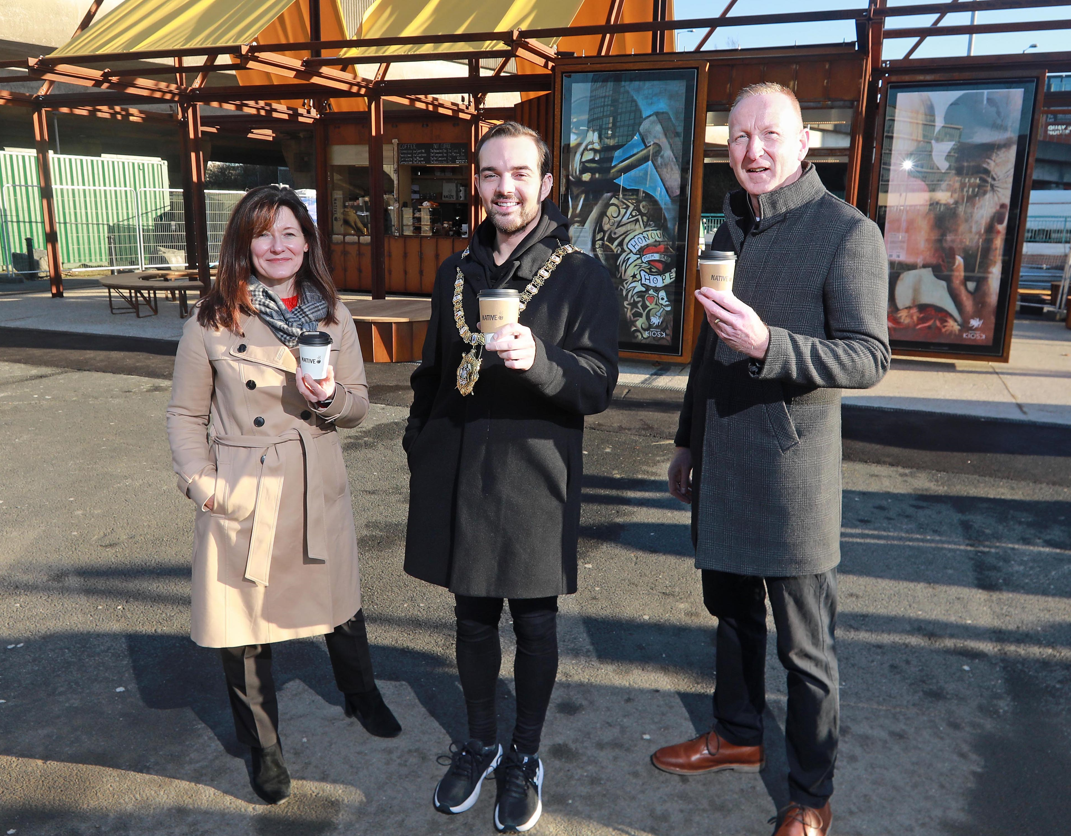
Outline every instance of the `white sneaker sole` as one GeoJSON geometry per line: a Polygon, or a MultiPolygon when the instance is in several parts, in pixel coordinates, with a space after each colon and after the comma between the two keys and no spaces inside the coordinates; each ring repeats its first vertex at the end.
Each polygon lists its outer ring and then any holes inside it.
{"type": "Polygon", "coordinates": [[[542,761],[540,760],[535,781],[537,790],[537,807],[531,818],[523,824],[510,827],[504,827],[499,820],[497,803],[494,812],[494,824],[498,832],[525,832],[533,828],[541,816],[542,811],[541,794],[542,786],[544,778],[544,769],[542,761]]]}
{"type": "Polygon", "coordinates": [[[450,807],[438,801],[438,791],[441,781],[437,785],[433,797],[433,804],[436,810],[442,813],[453,815],[465,812],[475,805],[479,798],[483,782],[495,769],[501,760],[503,754],[501,745],[499,745],[495,756],[491,763],[477,782],[472,793],[459,805],[450,807]]]}

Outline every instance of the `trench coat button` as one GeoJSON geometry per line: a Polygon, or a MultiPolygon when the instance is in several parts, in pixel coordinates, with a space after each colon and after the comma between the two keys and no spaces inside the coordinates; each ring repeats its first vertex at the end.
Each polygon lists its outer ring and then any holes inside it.
{"type": "Polygon", "coordinates": [[[266,460],[266,455],[262,455],[260,458],[261,465],[262,464],[264,464],[266,460]]]}
{"type": "Polygon", "coordinates": [[[305,410],[300,413],[300,418],[307,421],[312,417],[312,413],[308,410],[305,410]]]}
{"type": "Polygon", "coordinates": [[[254,380],[250,380],[246,382],[247,389],[252,390],[256,389],[257,385],[254,380]]]}
{"type": "Polygon", "coordinates": [[[247,348],[246,344],[240,344],[237,348],[237,352],[240,353],[244,353],[247,349],[247,348]]]}
{"type": "Polygon", "coordinates": [[[258,428],[263,427],[265,423],[265,418],[258,416],[253,421],[254,426],[258,428]]]}

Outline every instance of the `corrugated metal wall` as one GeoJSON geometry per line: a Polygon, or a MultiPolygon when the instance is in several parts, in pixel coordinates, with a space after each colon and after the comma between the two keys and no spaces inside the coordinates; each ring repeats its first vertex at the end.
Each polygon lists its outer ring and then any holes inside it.
{"type": "MultiPolygon", "coordinates": [[[[65,269],[92,266],[137,266],[143,259],[138,228],[169,209],[167,163],[161,159],[141,157],[90,157],[50,154],[61,259],[65,269]]],[[[36,158],[33,152],[2,151],[0,159],[0,263],[11,266],[13,252],[26,252],[25,238],[32,238],[35,248],[44,248],[44,236],[36,158]]]]}

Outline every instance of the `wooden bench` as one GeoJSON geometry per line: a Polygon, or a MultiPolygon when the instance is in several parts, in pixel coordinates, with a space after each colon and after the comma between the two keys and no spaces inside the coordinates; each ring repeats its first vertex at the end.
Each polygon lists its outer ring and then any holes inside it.
{"type": "Polygon", "coordinates": [[[108,290],[109,309],[112,314],[135,313],[136,317],[158,315],[158,292],[168,293],[178,301],[180,319],[189,316],[188,293],[192,291],[199,293],[203,291],[203,285],[198,281],[185,277],[189,274],[184,271],[180,273],[140,272],[103,277],[100,284],[108,290]],[[142,313],[143,308],[148,308],[151,313],[142,313]],[[122,303],[117,307],[117,300],[122,303]]]}
{"type": "Polygon", "coordinates": [[[342,299],[353,317],[357,331],[363,356],[367,362],[406,362],[419,361],[431,314],[431,303],[429,299],[342,299]]]}

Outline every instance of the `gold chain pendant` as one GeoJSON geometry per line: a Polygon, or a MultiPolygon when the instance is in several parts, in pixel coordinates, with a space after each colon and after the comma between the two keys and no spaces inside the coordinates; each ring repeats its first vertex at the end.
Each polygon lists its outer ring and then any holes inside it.
{"type": "MultiPolygon", "coordinates": [[[[472,333],[464,320],[463,301],[464,278],[460,265],[456,269],[456,278],[452,300],[455,323],[461,339],[474,347],[463,358],[457,370],[457,389],[464,396],[471,395],[478,379],[482,358],[482,351],[487,336],[482,333],[472,333]]],[[[567,243],[553,253],[521,294],[519,310],[524,311],[530,301],[539,291],[543,284],[562,260],[563,256],[581,250],[567,243]]],[[[462,254],[462,258],[468,257],[468,248],[462,254]]]]}
{"type": "Polygon", "coordinates": [[[471,395],[478,378],[482,360],[482,345],[475,347],[463,356],[462,361],[457,370],[457,388],[463,397],[471,395]]]}

